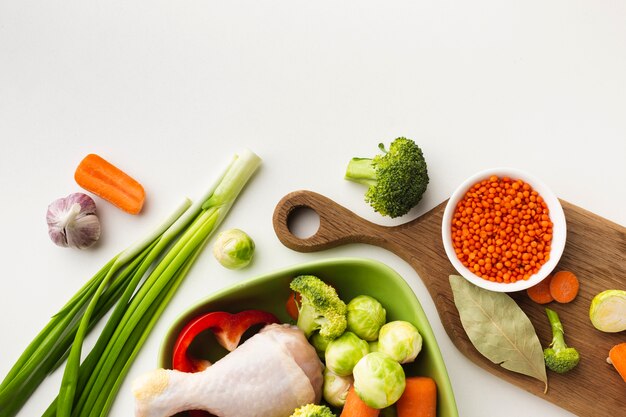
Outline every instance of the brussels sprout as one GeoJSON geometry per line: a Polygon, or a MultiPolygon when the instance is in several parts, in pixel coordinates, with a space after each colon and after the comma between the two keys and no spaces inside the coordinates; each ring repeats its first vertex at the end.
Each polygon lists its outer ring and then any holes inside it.
{"type": "Polygon", "coordinates": [[[594,327],[600,331],[613,333],[626,330],[626,291],[620,290],[606,290],[596,295],[592,300],[589,313],[590,319],[594,327]]]}
{"type": "Polygon", "coordinates": [[[386,354],[395,360],[402,364],[412,362],[421,351],[422,343],[422,338],[417,329],[411,323],[404,321],[393,321],[383,325],[379,333],[378,346],[378,350],[386,354]]]}
{"type": "Polygon", "coordinates": [[[339,337],[331,341],[328,345],[325,352],[326,365],[331,371],[340,376],[346,376],[351,374],[354,367],[360,359],[369,353],[368,343],[357,336],[352,332],[346,331],[339,337]]]}
{"type": "Polygon", "coordinates": [[[343,407],[346,401],[347,395],[350,387],[353,383],[354,379],[351,375],[347,376],[339,376],[326,367],[323,376],[323,399],[331,405],[335,407],[343,407]]]}
{"type": "Polygon", "coordinates": [[[370,341],[372,342],[368,342],[369,348],[369,352],[375,352],[379,351],[378,342],[379,341],[370,341]]]}
{"type": "Polygon", "coordinates": [[[323,359],[325,358],[325,352],[329,343],[333,339],[322,336],[319,332],[315,332],[309,340],[316,350],[319,357],[323,359]]]}
{"type": "Polygon", "coordinates": [[[213,247],[213,252],[215,257],[220,263],[223,266],[230,269],[239,269],[248,265],[252,259],[255,248],[255,243],[246,233],[238,229],[231,229],[222,232],[219,234],[213,247]]]}
{"type": "Polygon", "coordinates": [[[363,340],[370,341],[376,340],[381,326],[385,324],[386,318],[386,311],[378,301],[372,297],[365,295],[360,295],[351,300],[347,306],[347,328],[363,340]]]}
{"type": "Polygon", "coordinates": [[[380,352],[374,352],[368,354],[361,359],[354,368],[353,373],[355,390],[358,395],[368,406],[379,409],[387,407],[395,403],[400,397],[404,391],[406,382],[403,368],[398,362],[385,354],[380,352]]]}

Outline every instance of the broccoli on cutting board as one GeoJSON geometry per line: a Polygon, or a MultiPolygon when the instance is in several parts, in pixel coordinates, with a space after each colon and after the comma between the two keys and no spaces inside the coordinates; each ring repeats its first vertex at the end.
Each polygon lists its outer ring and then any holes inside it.
{"type": "Polygon", "coordinates": [[[387,151],[382,143],[378,147],[384,152],[372,158],[352,158],[348,165],[345,176],[347,180],[363,184],[368,186],[365,196],[365,201],[371,205],[374,210],[382,215],[394,218],[399,217],[407,213],[418,204],[426,190],[429,180],[426,162],[421,149],[414,141],[403,137],[399,137],[393,141],[387,151]]]}
{"type": "Polygon", "coordinates": [[[556,312],[546,307],[546,311],[552,330],[553,338],[548,348],[544,348],[544,357],[546,365],[550,370],[559,373],[565,373],[576,367],[580,359],[579,353],[575,348],[567,346],[564,339],[564,333],[563,326],[556,312]]]}

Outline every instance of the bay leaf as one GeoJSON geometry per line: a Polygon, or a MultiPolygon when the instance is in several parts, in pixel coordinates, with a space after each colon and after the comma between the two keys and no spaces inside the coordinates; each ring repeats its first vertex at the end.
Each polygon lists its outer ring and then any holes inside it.
{"type": "Polygon", "coordinates": [[[449,279],[453,292],[455,304],[459,312],[462,324],[470,340],[479,352],[488,359],[506,369],[532,377],[544,382],[546,392],[548,385],[542,347],[534,328],[528,317],[512,298],[505,293],[495,292],[480,288],[462,277],[457,275],[451,275],[449,279]]]}

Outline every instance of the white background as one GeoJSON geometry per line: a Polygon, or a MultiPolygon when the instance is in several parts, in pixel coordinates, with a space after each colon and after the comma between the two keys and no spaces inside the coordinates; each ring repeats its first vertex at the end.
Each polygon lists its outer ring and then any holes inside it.
{"type": "MultiPolygon", "coordinates": [[[[398,271],[412,286],[434,327],[449,372],[461,416],[567,416],[572,415],[487,373],[462,356],[446,335],[430,297],[416,273],[397,256],[378,248],[354,245],[316,254],[297,254],[279,244],[270,221],[276,203],[287,192],[306,188],[322,193],[373,222],[390,225],[408,221],[443,201],[464,178],[487,167],[511,166],[530,171],[549,185],[560,197],[621,224],[626,224],[626,167],[626,3],[619,1],[408,1],[404,2],[186,1],[0,0],[0,216],[3,228],[0,240],[0,372],[2,376],[47,320],[107,260],[158,224],[186,196],[199,196],[228,157],[246,146],[264,158],[263,166],[222,226],[244,228],[257,241],[257,257],[250,269],[234,272],[221,268],[206,249],[152,333],[121,390],[111,416],[131,416],[130,380],[155,366],[161,338],[174,318],[191,304],[216,289],[293,264],[336,256],[377,258],[398,271]],[[46,206],[54,199],[80,190],[72,178],[78,162],[89,152],[99,153],[141,181],[148,192],[145,210],[133,217],[96,198],[104,231],[100,243],[84,252],[56,247],[48,239],[45,221],[46,206]],[[410,215],[392,221],[375,214],[362,200],[364,189],[342,178],[350,157],[375,155],[377,144],[404,135],[421,144],[429,164],[431,180],[425,199],[410,215]]],[[[58,390],[60,372],[49,377],[24,408],[20,416],[40,415],[58,390]]]]}

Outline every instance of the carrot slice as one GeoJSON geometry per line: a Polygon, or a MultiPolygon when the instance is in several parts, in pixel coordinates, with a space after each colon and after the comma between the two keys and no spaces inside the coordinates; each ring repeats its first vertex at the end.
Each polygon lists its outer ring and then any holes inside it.
{"type": "Polygon", "coordinates": [[[351,386],[349,390],[346,398],[346,402],[341,413],[340,417],[379,417],[380,410],[369,407],[358,395],[354,389],[354,386],[351,386]]]}
{"type": "Polygon", "coordinates": [[[96,154],[89,154],[81,161],[76,170],[74,176],[77,183],[83,188],[110,202],[119,208],[131,214],[136,214],[141,211],[145,198],[145,192],[142,185],[118,168],[96,154]]]}
{"type": "Polygon", "coordinates": [[[405,390],[396,404],[396,408],[398,417],[436,417],[437,413],[437,389],[435,381],[432,378],[419,376],[421,377],[410,377],[406,378],[406,385],[405,390]]]}
{"type": "Polygon", "coordinates": [[[550,293],[555,300],[560,303],[568,303],[574,300],[578,293],[579,289],[579,281],[573,273],[568,271],[559,271],[553,275],[550,285],[550,293]]]}
{"type": "Polygon", "coordinates": [[[626,342],[616,345],[610,349],[609,353],[609,357],[610,361],[618,372],[624,381],[626,383],[626,342]]]}
{"type": "Polygon", "coordinates": [[[543,280],[537,284],[527,289],[527,294],[531,300],[539,304],[546,304],[555,301],[550,291],[550,284],[552,279],[552,275],[549,275],[543,280]]]}

